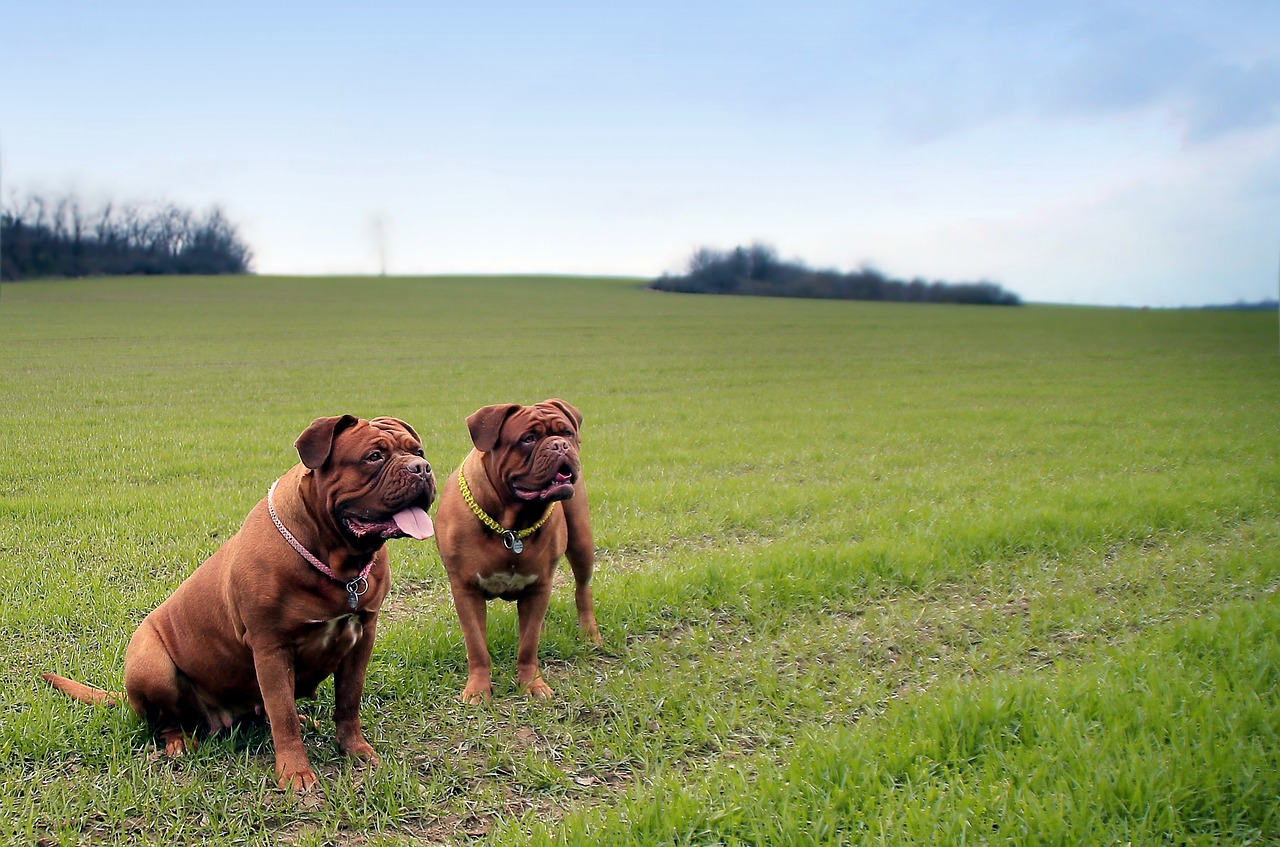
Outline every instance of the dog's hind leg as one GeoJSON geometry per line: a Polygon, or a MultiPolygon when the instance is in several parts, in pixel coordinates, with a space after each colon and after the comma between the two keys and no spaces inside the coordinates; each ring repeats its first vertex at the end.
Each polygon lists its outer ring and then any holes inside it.
{"type": "Polygon", "coordinates": [[[128,701],[134,712],[149,723],[164,746],[165,755],[178,756],[196,749],[197,741],[185,730],[184,725],[191,725],[193,717],[191,686],[181,678],[181,671],[176,667],[158,634],[147,620],[135,632],[126,651],[124,666],[125,684],[128,701]]]}
{"type": "Polygon", "coordinates": [[[594,571],[595,551],[590,524],[589,509],[585,480],[580,479],[575,488],[574,496],[563,503],[568,533],[568,544],[566,552],[575,580],[575,601],[581,633],[596,645],[603,644],[595,617],[593,599],[590,584],[594,571]]]}

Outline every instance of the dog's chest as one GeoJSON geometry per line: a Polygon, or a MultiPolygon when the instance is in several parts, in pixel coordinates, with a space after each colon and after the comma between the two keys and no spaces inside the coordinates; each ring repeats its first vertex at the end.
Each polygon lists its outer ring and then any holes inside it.
{"type": "Polygon", "coordinates": [[[344,615],[331,619],[314,622],[300,639],[299,652],[317,656],[336,655],[344,655],[351,650],[359,639],[363,631],[362,623],[358,615],[344,615]]]}
{"type": "Polygon", "coordinates": [[[476,581],[481,590],[490,595],[499,596],[520,593],[539,579],[538,574],[528,574],[511,571],[497,571],[489,574],[483,574],[476,577],[476,581]]]}

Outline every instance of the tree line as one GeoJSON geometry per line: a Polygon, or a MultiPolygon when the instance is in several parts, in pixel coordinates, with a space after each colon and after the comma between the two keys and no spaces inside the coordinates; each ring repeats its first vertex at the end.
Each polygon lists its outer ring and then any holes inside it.
{"type": "Polygon", "coordinates": [[[215,206],[200,214],[170,203],[145,205],[107,203],[95,209],[87,209],[74,195],[51,199],[33,194],[0,209],[0,280],[109,275],[205,274],[236,274],[249,272],[253,254],[223,210],[215,206]]]}
{"type": "Polygon", "coordinates": [[[890,278],[870,266],[850,273],[808,267],[801,263],[780,260],[772,246],[757,243],[747,247],[739,246],[727,252],[703,247],[694,252],[683,275],[664,275],[651,283],[651,287],[659,290],[679,292],[837,299],[1001,305],[1021,305],[1021,298],[997,284],[987,281],[954,283],[916,278],[908,281],[890,278]]]}

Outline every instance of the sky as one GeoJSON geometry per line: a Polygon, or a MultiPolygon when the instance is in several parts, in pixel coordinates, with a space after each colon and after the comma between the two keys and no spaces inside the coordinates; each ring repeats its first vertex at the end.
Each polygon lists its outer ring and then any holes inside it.
{"type": "Polygon", "coordinates": [[[643,2],[284,2],[227,0],[211,3],[0,1],[0,199],[75,194],[84,204],[170,202],[199,211],[218,205],[237,226],[261,274],[553,273],[646,276],[681,272],[695,249],[762,242],[809,266],[847,270],[871,264],[892,277],[996,282],[1031,302],[1140,306],[1184,306],[1275,299],[1280,282],[1280,2],[1273,0],[1018,2],[643,2]]]}

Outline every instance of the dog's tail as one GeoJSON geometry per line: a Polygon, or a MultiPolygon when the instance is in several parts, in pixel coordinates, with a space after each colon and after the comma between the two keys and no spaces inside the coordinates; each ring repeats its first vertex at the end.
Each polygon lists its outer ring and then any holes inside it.
{"type": "Polygon", "coordinates": [[[76,700],[92,704],[101,704],[113,706],[126,699],[126,695],[118,692],[111,692],[89,686],[55,674],[42,674],[42,678],[55,688],[76,700]]]}

